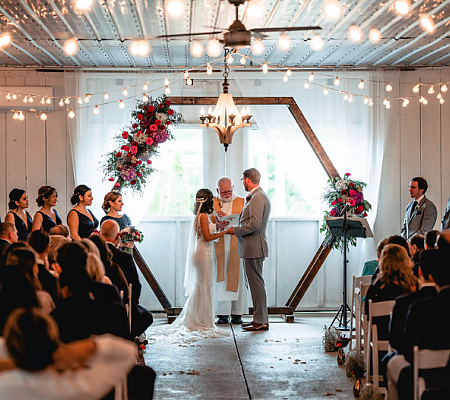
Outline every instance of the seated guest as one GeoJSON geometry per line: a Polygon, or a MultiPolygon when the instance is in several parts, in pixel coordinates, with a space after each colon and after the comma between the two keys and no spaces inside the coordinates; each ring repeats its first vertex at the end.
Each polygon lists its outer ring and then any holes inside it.
{"type": "Polygon", "coordinates": [[[30,214],[25,210],[29,205],[28,196],[24,190],[15,188],[9,194],[9,211],[5,218],[5,222],[13,223],[16,227],[18,234],[18,240],[26,241],[28,236],[32,229],[32,220],[30,214]]]}
{"type": "Polygon", "coordinates": [[[71,239],[70,236],[69,228],[67,226],[60,224],[62,225],[59,225],[52,227],[49,231],[50,236],[55,235],[60,235],[68,239],[71,239]]]}
{"type": "Polygon", "coordinates": [[[61,293],[61,299],[52,314],[59,328],[62,341],[66,343],[87,338],[92,335],[110,333],[128,339],[129,335],[127,317],[124,306],[118,302],[103,298],[96,298],[91,289],[93,282],[86,272],[87,253],[82,245],[78,243],[67,243],[58,251],[58,262],[62,271],[59,278],[61,293]]]}
{"type": "Polygon", "coordinates": [[[14,224],[7,222],[2,222],[4,223],[0,223],[0,256],[1,256],[6,248],[12,243],[17,242],[18,238],[17,230],[14,224]]]}
{"type": "Polygon", "coordinates": [[[425,245],[424,236],[420,235],[415,235],[408,240],[409,251],[413,262],[414,263],[413,272],[416,277],[418,277],[418,272],[420,256],[421,252],[425,249],[425,245]]]}
{"type": "MultiPolygon", "coordinates": [[[[135,345],[125,340],[109,335],[98,336],[68,344],[61,344],[58,329],[53,319],[36,309],[19,309],[14,312],[7,321],[4,338],[0,340],[0,363],[3,367],[0,376],[0,388],[1,398],[5,400],[30,399],[63,400],[97,400],[102,398],[125,376],[137,368],[146,372],[144,380],[140,382],[140,386],[145,389],[140,398],[151,399],[155,374],[149,367],[136,367],[135,345]]],[[[131,387],[128,394],[130,400],[139,398],[130,394],[131,387]]]]}
{"type": "Polygon", "coordinates": [[[85,238],[78,242],[84,245],[88,255],[86,263],[86,270],[90,278],[94,281],[101,282],[107,284],[112,285],[112,283],[108,276],[106,276],[105,271],[105,267],[102,261],[99,250],[91,240],[87,238],[85,238]]]}
{"type": "Polygon", "coordinates": [[[41,186],[38,191],[38,196],[36,200],[37,205],[42,208],[39,209],[35,215],[33,220],[32,231],[39,230],[43,230],[48,233],[51,228],[55,226],[60,225],[62,222],[57,212],[54,208],[57,202],[58,194],[55,188],[50,186],[41,186]]]}
{"type": "Polygon", "coordinates": [[[109,248],[113,254],[112,261],[118,264],[122,270],[128,282],[132,284],[132,336],[138,336],[144,333],[147,328],[153,323],[153,317],[151,313],[143,307],[139,305],[139,299],[141,291],[141,286],[134,261],[132,255],[120,250],[115,246],[118,246],[120,241],[119,232],[119,225],[114,220],[107,220],[101,225],[100,232],[100,236],[104,238],[108,244],[109,248]]]}
{"type": "Polygon", "coordinates": [[[436,230],[432,230],[425,233],[425,249],[431,249],[436,248],[437,237],[439,233],[440,232],[436,230]]]}
{"type": "Polygon", "coordinates": [[[98,226],[99,222],[91,211],[86,208],[92,205],[93,198],[91,189],[85,185],[78,185],[75,189],[70,201],[74,207],[69,212],[67,219],[71,236],[73,240],[79,240],[82,238],[88,238],[98,226]]]}
{"type": "Polygon", "coordinates": [[[387,242],[389,238],[385,238],[380,241],[377,248],[377,259],[375,260],[367,261],[364,265],[362,273],[362,276],[373,276],[379,264],[380,259],[383,248],[387,242]]]}
{"type": "Polygon", "coordinates": [[[37,254],[37,260],[39,271],[38,278],[42,285],[43,289],[47,291],[52,297],[55,303],[58,301],[57,279],[55,278],[49,270],[47,256],[49,249],[50,238],[49,234],[45,231],[34,231],[30,233],[27,242],[33,249],[37,254]]]}
{"type": "Polygon", "coordinates": [[[58,278],[60,271],[58,271],[57,260],[57,255],[59,248],[70,241],[67,238],[61,235],[55,235],[50,235],[50,242],[48,248],[48,252],[47,256],[49,268],[49,272],[54,276],[58,278]]]}

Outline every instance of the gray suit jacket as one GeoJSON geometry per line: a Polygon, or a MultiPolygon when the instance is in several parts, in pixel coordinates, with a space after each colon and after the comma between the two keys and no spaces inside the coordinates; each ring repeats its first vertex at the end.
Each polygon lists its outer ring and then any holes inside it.
{"type": "Polygon", "coordinates": [[[244,207],[240,216],[239,227],[234,227],[234,232],[238,240],[238,253],[240,258],[263,258],[268,256],[268,249],[266,233],[266,227],[270,212],[270,202],[266,193],[259,187],[254,192],[249,200],[244,207]]]}
{"type": "Polygon", "coordinates": [[[441,230],[448,229],[450,229],[450,197],[449,197],[445,211],[444,211],[441,223],[441,230]]]}
{"type": "Polygon", "coordinates": [[[401,236],[407,240],[417,234],[424,235],[427,231],[433,230],[437,217],[437,209],[433,202],[424,196],[420,202],[417,205],[414,210],[412,209],[413,201],[406,206],[405,214],[405,218],[401,232],[401,236]]]}

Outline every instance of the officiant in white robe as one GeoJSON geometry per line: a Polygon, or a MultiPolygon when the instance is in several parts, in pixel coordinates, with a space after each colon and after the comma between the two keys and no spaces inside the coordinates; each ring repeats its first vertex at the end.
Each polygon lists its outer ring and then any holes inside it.
{"type": "MultiPolygon", "coordinates": [[[[239,258],[237,246],[237,238],[233,235],[223,235],[215,245],[217,264],[216,305],[216,313],[219,318],[217,324],[224,324],[229,323],[229,317],[231,314],[231,323],[238,324],[242,323],[241,315],[248,313],[247,295],[247,291],[242,260],[239,258]]],[[[236,214],[239,216],[245,203],[245,199],[234,194],[234,187],[231,180],[227,177],[221,177],[217,183],[217,195],[214,200],[214,207],[215,211],[219,217],[236,214]]]]}

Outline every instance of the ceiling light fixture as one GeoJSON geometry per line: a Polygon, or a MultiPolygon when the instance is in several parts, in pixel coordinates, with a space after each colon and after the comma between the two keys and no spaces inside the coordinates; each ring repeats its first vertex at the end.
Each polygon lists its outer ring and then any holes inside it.
{"type": "Polygon", "coordinates": [[[353,25],[350,26],[348,32],[349,39],[355,42],[359,42],[363,39],[364,35],[362,31],[358,26],[353,24],[353,25]]]}
{"type": "Polygon", "coordinates": [[[322,50],[324,46],[324,42],[322,38],[319,34],[315,34],[310,40],[310,48],[314,51],[318,51],[322,50]]]}
{"type": "Polygon", "coordinates": [[[375,44],[380,42],[382,38],[381,32],[376,28],[371,28],[369,32],[369,38],[372,43],[376,43],[375,44]]]}
{"type": "Polygon", "coordinates": [[[86,11],[90,9],[92,2],[92,0],[76,0],[76,8],[80,9],[78,10],[86,11]]]}
{"type": "Polygon", "coordinates": [[[197,58],[202,56],[204,52],[204,48],[202,44],[198,41],[194,41],[191,46],[190,50],[193,57],[197,57],[197,58]]]}
{"type": "Polygon", "coordinates": [[[64,49],[64,53],[68,56],[75,56],[79,49],[77,41],[75,38],[70,38],[72,39],[69,39],[65,42],[63,47],[64,49]]]}
{"type": "Polygon", "coordinates": [[[282,34],[278,39],[277,44],[278,49],[282,51],[288,51],[291,46],[291,40],[286,34],[282,34]]]}
{"type": "Polygon", "coordinates": [[[428,34],[432,34],[436,31],[436,27],[432,17],[427,14],[420,14],[419,19],[421,28],[428,34]]]}
{"type": "Polygon", "coordinates": [[[177,0],[173,0],[169,1],[166,8],[170,16],[175,18],[179,17],[184,14],[185,10],[183,1],[177,0]]]}
{"type": "Polygon", "coordinates": [[[222,51],[222,46],[218,40],[216,39],[212,39],[208,41],[206,48],[207,55],[211,57],[217,57],[221,55],[222,51]]]}
{"type": "Polygon", "coordinates": [[[342,7],[338,1],[336,0],[327,0],[324,5],[324,10],[327,19],[333,21],[339,18],[342,12],[342,7]]]}
{"type": "Polygon", "coordinates": [[[265,49],[265,47],[263,43],[260,39],[255,39],[257,40],[254,40],[251,46],[251,50],[254,55],[260,55],[264,53],[265,49]]]}
{"type": "Polygon", "coordinates": [[[394,8],[396,12],[400,15],[406,15],[410,12],[409,11],[411,4],[409,0],[396,0],[394,3],[394,8]]]}
{"type": "Polygon", "coordinates": [[[132,55],[135,56],[145,57],[149,55],[151,51],[151,47],[147,40],[137,40],[131,42],[129,49],[132,55]]]}

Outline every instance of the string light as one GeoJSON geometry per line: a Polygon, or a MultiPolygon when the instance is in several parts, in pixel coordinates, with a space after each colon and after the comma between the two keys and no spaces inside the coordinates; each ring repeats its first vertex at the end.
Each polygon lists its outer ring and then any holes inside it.
{"type": "Polygon", "coordinates": [[[409,104],[409,100],[405,98],[403,101],[402,105],[405,109],[409,104]]]}
{"type": "Polygon", "coordinates": [[[22,111],[21,110],[18,116],[18,120],[23,121],[24,121],[25,117],[22,111]]]}
{"type": "Polygon", "coordinates": [[[46,104],[49,105],[52,103],[52,100],[49,96],[46,100],[46,104]]]}
{"type": "Polygon", "coordinates": [[[204,48],[202,44],[198,41],[194,41],[191,46],[190,50],[193,57],[201,57],[204,51],[204,48]]]}
{"type": "Polygon", "coordinates": [[[125,104],[121,99],[119,102],[119,107],[120,109],[124,109],[125,108],[125,104]]]}
{"type": "Polygon", "coordinates": [[[325,87],[324,91],[323,89],[323,95],[326,95],[324,96],[328,95],[329,91],[328,87],[325,87]]]}
{"type": "Polygon", "coordinates": [[[353,25],[350,26],[348,32],[349,39],[355,42],[359,42],[363,39],[364,35],[362,31],[358,26],[353,24],[353,25]]]}
{"type": "Polygon", "coordinates": [[[338,76],[337,75],[334,81],[334,86],[338,86],[340,85],[340,81],[338,76]]]}
{"type": "Polygon", "coordinates": [[[165,93],[166,95],[170,95],[171,94],[171,90],[168,85],[167,87],[166,85],[165,89],[165,93]]]}
{"type": "Polygon", "coordinates": [[[434,94],[435,92],[434,86],[432,84],[428,90],[428,94],[434,94]]]}
{"type": "Polygon", "coordinates": [[[34,98],[31,96],[29,96],[28,101],[29,103],[33,103],[34,102],[34,98]]]}
{"type": "Polygon", "coordinates": [[[92,3],[92,0],[76,0],[76,7],[80,10],[84,11],[89,10],[92,3]]]}
{"type": "Polygon", "coordinates": [[[227,58],[227,62],[228,64],[232,64],[234,62],[234,58],[233,58],[232,54],[229,54],[227,58]]]}
{"type": "Polygon", "coordinates": [[[344,100],[347,101],[349,97],[348,93],[346,91],[343,97],[344,100]]]}
{"type": "Polygon", "coordinates": [[[241,65],[245,65],[246,64],[246,60],[245,56],[242,56],[240,60],[241,65]]]}
{"type": "Polygon", "coordinates": [[[169,78],[165,77],[164,84],[166,86],[168,86],[170,84],[168,79],[169,78]]]}
{"type": "Polygon", "coordinates": [[[310,48],[314,51],[318,51],[322,50],[324,46],[324,42],[320,35],[318,34],[316,34],[311,38],[310,43],[310,48]]]}
{"type": "Polygon", "coordinates": [[[80,105],[83,104],[83,99],[80,97],[79,96],[77,101],[79,105],[80,103],[80,105]]]}
{"type": "Polygon", "coordinates": [[[337,0],[327,0],[324,6],[325,16],[326,14],[327,19],[333,21],[339,18],[341,14],[342,10],[342,8],[340,4],[337,0]]]}
{"type": "Polygon", "coordinates": [[[265,47],[263,43],[260,39],[255,39],[257,40],[254,40],[251,46],[251,50],[254,55],[260,55],[264,53],[265,49],[265,47]]]}
{"type": "Polygon", "coordinates": [[[9,102],[11,99],[11,95],[9,92],[6,96],[6,98],[9,102]]]}
{"type": "Polygon", "coordinates": [[[313,82],[315,78],[315,77],[314,73],[312,73],[308,76],[308,80],[311,82],[313,82]]]}
{"type": "Polygon", "coordinates": [[[72,110],[71,109],[68,113],[68,117],[72,119],[75,117],[75,112],[72,110]]]}
{"type": "Polygon", "coordinates": [[[391,108],[391,104],[390,101],[387,101],[386,105],[385,106],[386,109],[390,109],[391,108]]]}
{"type": "Polygon", "coordinates": [[[144,83],[143,87],[143,91],[145,92],[148,91],[148,87],[147,83],[144,83]]]}
{"type": "Polygon", "coordinates": [[[396,0],[394,3],[394,7],[397,13],[401,15],[407,15],[409,11],[410,5],[411,5],[409,0],[396,0]]]}
{"type": "Polygon", "coordinates": [[[137,40],[131,42],[129,49],[132,55],[135,56],[145,57],[149,55],[151,51],[151,47],[149,43],[145,40],[137,40]]]}
{"type": "Polygon", "coordinates": [[[277,43],[277,47],[282,51],[288,51],[291,45],[291,40],[286,34],[282,34],[278,39],[277,43]]]}
{"type": "Polygon", "coordinates": [[[206,48],[207,55],[211,57],[218,57],[222,52],[222,47],[220,43],[217,39],[212,39],[208,41],[206,48]]]}
{"type": "Polygon", "coordinates": [[[415,93],[419,93],[420,89],[420,85],[418,84],[416,84],[413,88],[413,92],[415,93]]]}
{"type": "Polygon", "coordinates": [[[64,53],[68,56],[75,56],[78,51],[78,44],[76,39],[75,38],[71,38],[65,42],[63,47],[64,51],[64,53]]]}
{"type": "Polygon", "coordinates": [[[364,104],[368,104],[369,103],[369,99],[368,96],[365,96],[364,100],[363,101],[364,104]]]}
{"type": "Polygon", "coordinates": [[[436,27],[432,17],[427,14],[420,14],[419,19],[421,28],[428,34],[432,34],[436,31],[436,27]]]}
{"type": "Polygon", "coordinates": [[[183,15],[185,10],[184,8],[184,4],[182,1],[178,0],[170,0],[167,5],[166,7],[167,11],[171,17],[177,18],[183,15]]]}
{"type": "Polygon", "coordinates": [[[186,81],[186,85],[188,86],[192,86],[193,84],[193,82],[191,78],[188,78],[186,81]]]}
{"type": "Polygon", "coordinates": [[[212,69],[211,65],[208,63],[207,66],[207,71],[206,71],[208,75],[212,75],[213,72],[212,69]]]}
{"type": "Polygon", "coordinates": [[[5,33],[1,35],[0,36],[0,47],[2,48],[7,46],[11,41],[11,37],[9,33],[5,33]]]}
{"type": "Polygon", "coordinates": [[[446,84],[444,83],[441,87],[441,92],[445,92],[444,93],[448,91],[448,88],[446,84]]]}
{"type": "Polygon", "coordinates": [[[426,99],[422,96],[421,96],[419,100],[419,102],[423,104],[426,99]]]}
{"type": "Polygon", "coordinates": [[[286,72],[286,74],[289,78],[290,77],[292,76],[292,72],[290,68],[288,68],[286,72]]]}
{"type": "Polygon", "coordinates": [[[309,89],[310,85],[309,85],[308,81],[305,81],[304,85],[304,89],[307,89],[305,90],[309,89]]]}
{"type": "Polygon", "coordinates": [[[24,96],[23,101],[25,103],[29,102],[28,101],[28,97],[26,96],[24,96]]]}
{"type": "MultiPolygon", "coordinates": [[[[184,79],[188,79],[189,77],[189,72],[186,70],[184,73],[184,79]]],[[[148,89],[149,88],[145,89],[148,90],[148,89]]],[[[145,84],[144,86],[146,86],[145,84]]]]}
{"type": "Polygon", "coordinates": [[[125,97],[126,96],[128,95],[128,91],[127,88],[124,88],[122,93],[125,97]]]}
{"type": "Polygon", "coordinates": [[[364,80],[360,79],[362,80],[358,83],[358,88],[362,90],[365,87],[364,80]]]}
{"type": "Polygon", "coordinates": [[[439,101],[441,105],[445,103],[444,97],[443,99],[442,97],[439,101]]]}
{"type": "Polygon", "coordinates": [[[283,82],[288,82],[288,76],[285,74],[283,78],[283,82]]]}
{"type": "Polygon", "coordinates": [[[90,99],[91,95],[87,94],[86,96],[85,94],[84,101],[85,103],[89,103],[90,101],[90,99]]]}
{"type": "Polygon", "coordinates": [[[442,94],[440,93],[438,93],[437,98],[439,101],[442,97],[442,94]]]}
{"type": "Polygon", "coordinates": [[[45,99],[46,98],[42,97],[40,103],[43,105],[45,105],[45,99]]]}
{"type": "Polygon", "coordinates": [[[70,97],[69,99],[68,97],[64,99],[64,103],[67,105],[70,104],[70,97]]]}
{"type": "Polygon", "coordinates": [[[147,97],[146,93],[143,93],[142,101],[144,102],[148,102],[149,100],[148,95],[147,97]]]}
{"type": "Polygon", "coordinates": [[[13,101],[14,100],[17,100],[18,97],[17,94],[14,93],[12,96],[13,101]]]}
{"type": "Polygon", "coordinates": [[[369,98],[368,104],[371,108],[374,104],[373,99],[371,98],[369,98]]]}
{"type": "Polygon", "coordinates": [[[249,16],[249,18],[253,19],[257,19],[261,18],[263,14],[263,10],[258,0],[250,0],[247,12],[249,16]]]}
{"type": "Polygon", "coordinates": [[[95,107],[93,111],[93,114],[98,115],[100,112],[100,108],[99,110],[98,105],[95,105],[95,107]]]}
{"type": "Polygon", "coordinates": [[[372,43],[376,43],[375,44],[380,42],[382,38],[381,32],[376,28],[371,28],[369,32],[369,39],[372,43]]]}
{"type": "Polygon", "coordinates": [[[353,96],[351,93],[349,96],[348,102],[351,103],[353,102],[353,96]]]}
{"type": "Polygon", "coordinates": [[[64,103],[63,99],[61,99],[58,104],[60,107],[64,107],[64,103]]]}
{"type": "Polygon", "coordinates": [[[391,92],[393,89],[392,85],[389,83],[385,86],[387,87],[385,88],[387,92],[391,92]]]}
{"type": "Polygon", "coordinates": [[[423,102],[423,105],[427,105],[428,104],[428,100],[425,98],[423,102]]]}
{"type": "Polygon", "coordinates": [[[13,116],[13,119],[16,120],[18,119],[18,114],[16,111],[13,116]]]}
{"type": "Polygon", "coordinates": [[[106,100],[110,99],[109,98],[109,96],[107,92],[104,92],[103,98],[106,100]]]}
{"type": "Polygon", "coordinates": [[[268,64],[266,61],[262,66],[262,71],[264,74],[268,73],[268,64]]]}
{"type": "Polygon", "coordinates": [[[48,118],[46,113],[45,112],[41,114],[40,117],[40,118],[42,121],[46,121],[47,119],[48,118]]]}

